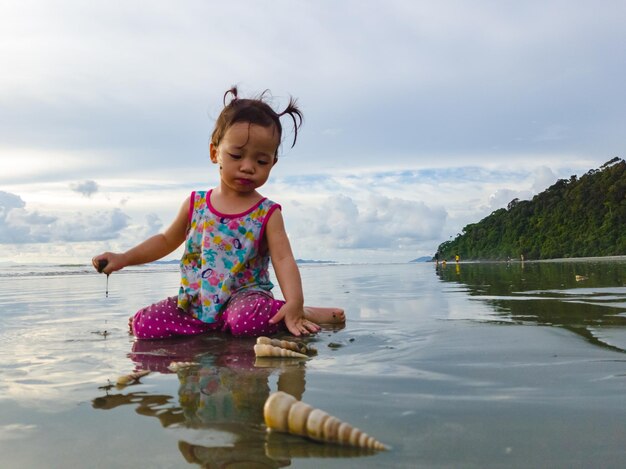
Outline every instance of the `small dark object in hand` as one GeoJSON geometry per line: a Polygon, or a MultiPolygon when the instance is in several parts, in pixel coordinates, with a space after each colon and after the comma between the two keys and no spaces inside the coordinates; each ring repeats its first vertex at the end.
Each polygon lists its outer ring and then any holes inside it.
{"type": "Polygon", "coordinates": [[[100,259],[98,262],[98,266],[97,271],[100,273],[102,273],[104,269],[107,266],[108,262],[106,259],[100,259]]]}
{"type": "MultiPolygon", "coordinates": [[[[98,264],[97,271],[101,274],[108,264],[108,261],[105,259],[100,259],[99,261],[98,259],[98,264]]],[[[108,297],[108,281],[109,275],[107,272],[106,276],[107,276],[105,296],[108,297]]]]}

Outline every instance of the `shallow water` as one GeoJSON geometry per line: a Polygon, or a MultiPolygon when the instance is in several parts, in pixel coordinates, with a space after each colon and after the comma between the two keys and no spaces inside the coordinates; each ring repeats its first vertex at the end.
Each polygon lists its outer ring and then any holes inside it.
{"type": "Polygon", "coordinates": [[[191,465],[261,467],[623,467],[626,461],[626,261],[594,260],[582,262],[453,264],[437,268],[432,264],[378,265],[305,265],[301,267],[307,304],[342,305],[349,319],[345,329],[326,329],[310,340],[320,353],[307,363],[255,363],[251,340],[212,336],[181,340],[135,342],[127,335],[127,317],[139,308],[177,291],[178,272],[172,267],[139,267],[110,276],[108,299],[105,295],[105,278],[86,267],[4,267],[0,272],[0,445],[3,467],[187,467],[191,465]],[[392,447],[390,451],[366,454],[277,434],[267,435],[262,420],[262,405],[269,392],[281,388],[367,432],[392,447]],[[137,369],[153,370],[138,383],[121,389],[110,385],[117,377],[137,369]],[[199,365],[173,374],[166,370],[170,361],[195,361],[199,365]]]}

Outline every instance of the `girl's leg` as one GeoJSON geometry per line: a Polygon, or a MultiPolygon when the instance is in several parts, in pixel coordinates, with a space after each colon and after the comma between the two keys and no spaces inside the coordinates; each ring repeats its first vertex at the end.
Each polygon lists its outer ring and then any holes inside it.
{"type": "Polygon", "coordinates": [[[222,330],[230,332],[234,336],[252,336],[271,335],[276,333],[284,328],[283,323],[275,324],[270,324],[269,321],[278,311],[284,302],[280,300],[275,300],[270,292],[252,291],[246,291],[233,295],[222,312],[222,320],[224,324],[222,330]]]}
{"type": "Polygon", "coordinates": [[[304,306],[305,318],[317,324],[341,324],[346,322],[344,310],[340,308],[320,307],[314,307],[304,306]]]}
{"type": "Polygon", "coordinates": [[[215,326],[196,319],[177,306],[177,297],[173,296],[138,311],[131,320],[131,332],[139,339],[157,339],[168,338],[176,336],[187,336],[201,334],[215,329],[215,326]]]}

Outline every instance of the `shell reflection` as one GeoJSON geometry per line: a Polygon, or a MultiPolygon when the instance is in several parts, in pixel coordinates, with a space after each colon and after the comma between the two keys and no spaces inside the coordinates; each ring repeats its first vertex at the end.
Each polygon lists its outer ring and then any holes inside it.
{"type": "Polygon", "coordinates": [[[275,346],[267,344],[258,344],[258,343],[254,345],[254,352],[257,357],[277,357],[295,358],[306,359],[310,358],[306,355],[289,349],[282,348],[275,346]]]}

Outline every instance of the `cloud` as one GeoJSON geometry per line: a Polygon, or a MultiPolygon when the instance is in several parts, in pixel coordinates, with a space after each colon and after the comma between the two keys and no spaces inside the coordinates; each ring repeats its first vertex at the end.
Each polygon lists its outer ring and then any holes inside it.
{"type": "Polygon", "coordinates": [[[489,203],[488,205],[491,210],[496,210],[500,208],[507,207],[508,205],[513,199],[528,200],[532,197],[533,193],[530,191],[519,191],[507,189],[498,189],[497,191],[489,196],[489,203]]]}
{"type": "Polygon", "coordinates": [[[293,237],[298,239],[298,243],[304,246],[331,249],[379,249],[384,250],[403,249],[413,250],[421,242],[435,239],[441,235],[441,229],[447,216],[444,209],[438,207],[432,208],[422,202],[387,197],[379,195],[367,197],[361,200],[340,194],[326,198],[322,203],[314,205],[301,201],[298,207],[298,215],[289,212],[298,219],[293,237]]]}
{"type": "Polygon", "coordinates": [[[92,214],[88,214],[84,215],[80,213],[73,217],[64,220],[55,225],[52,234],[53,240],[68,242],[93,241],[102,241],[116,238],[127,226],[130,217],[117,208],[106,211],[99,211],[92,214]]]}
{"type": "Polygon", "coordinates": [[[532,185],[532,189],[537,193],[541,192],[556,182],[557,178],[555,174],[551,169],[546,166],[540,166],[533,171],[533,175],[534,181],[532,185]]]}
{"type": "Polygon", "coordinates": [[[9,244],[98,241],[114,239],[128,226],[129,217],[119,209],[107,210],[84,214],[80,212],[61,215],[43,215],[36,210],[32,211],[27,210],[25,202],[18,195],[0,191],[0,243],[9,244]]]}
{"type": "Polygon", "coordinates": [[[20,222],[20,216],[26,216],[24,209],[26,203],[17,195],[8,192],[0,191],[0,243],[20,243],[29,238],[30,232],[29,222],[35,225],[38,223],[38,218],[36,213],[31,213],[26,219],[24,223],[20,222]]]}
{"type": "Polygon", "coordinates": [[[86,180],[84,181],[70,184],[70,188],[75,192],[79,193],[86,197],[90,197],[94,194],[99,191],[99,185],[95,181],[91,180],[86,180]]]}
{"type": "Polygon", "coordinates": [[[149,213],[144,216],[145,223],[136,223],[129,225],[124,234],[127,244],[135,244],[158,233],[163,226],[163,224],[159,216],[155,213],[149,213]]]}
{"type": "Polygon", "coordinates": [[[149,213],[145,216],[146,220],[147,235],[152,235],[159,232],[163,224],[161,220],[157,214],[153,213],[149,213]]]}
{"type": "Polygon", "coordinates": [[[22,208],[25,206],[25,202],[17,195],[3,191],[0,191],[0,218],[5,219],[9,211],[16,208],[22,208]]]}

